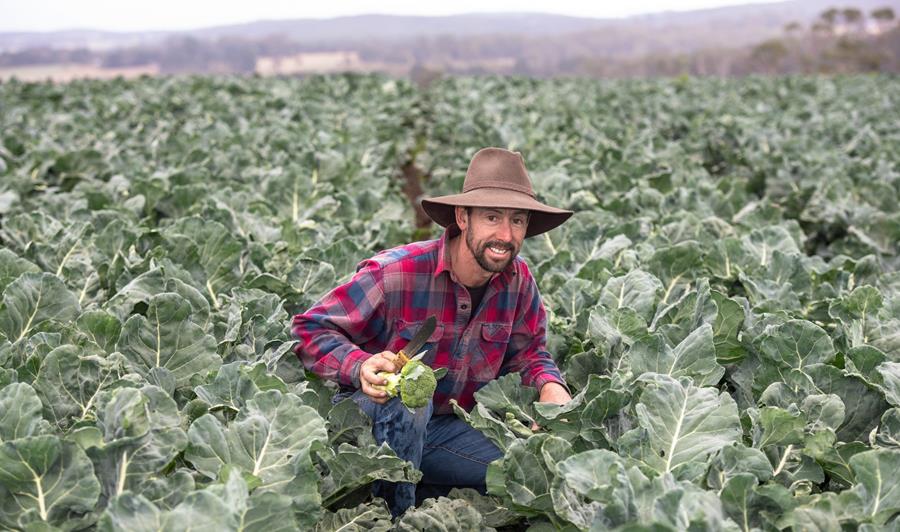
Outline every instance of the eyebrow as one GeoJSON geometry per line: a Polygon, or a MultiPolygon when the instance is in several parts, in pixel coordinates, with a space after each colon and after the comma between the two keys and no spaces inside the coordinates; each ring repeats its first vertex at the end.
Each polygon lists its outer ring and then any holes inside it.
{"type": "MultiPolygon", "coordinates": [[[[523,210],[517,209],[512,212],[512,215],[521,215],[528,216],[530,212],[529,210],[523,210]]],[[[493,213],[501,214],[503,212],[498,208],[491,208],[487,207],[489,208],[485,208],[485,211],[493,213]]]]}

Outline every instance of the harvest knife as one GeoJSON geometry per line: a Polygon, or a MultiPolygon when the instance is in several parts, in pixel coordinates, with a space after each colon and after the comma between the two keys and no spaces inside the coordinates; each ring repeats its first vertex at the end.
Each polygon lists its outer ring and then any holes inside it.
{"type": "Polygon", "coordinates": [[[428,317],[419,330],[415,334],[406,347],[398,352],[395,364],[400,370],[412,357],[410,355],[415,355],[424,345],[436,328],[436,317],[432,315],[428,317]]]}

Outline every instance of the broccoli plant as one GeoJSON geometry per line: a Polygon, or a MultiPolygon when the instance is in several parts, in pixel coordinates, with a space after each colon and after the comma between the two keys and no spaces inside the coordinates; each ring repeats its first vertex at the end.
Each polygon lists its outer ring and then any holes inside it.
{"type": "Polygon", "coordinates": [[[400,396],[402,403],[410,409],[424,407],[432,397],[436,388],[437,380],[443,377],[447,371],[446,367],[434,370],[422,361],[423,352],[401,365],[399,373],[394,373],[383,371],[377,374],[387,380],[386,384],[374,387],[386,392],[391,397],[400,396]]]}

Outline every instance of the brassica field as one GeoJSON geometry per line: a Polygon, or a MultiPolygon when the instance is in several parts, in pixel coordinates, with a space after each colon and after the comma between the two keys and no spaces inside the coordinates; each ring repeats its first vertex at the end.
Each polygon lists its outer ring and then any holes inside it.
{"type": "Polygon", "coordinates": [[[304,79],[169,78],[52,84],[0,83],[0,530],[283,530],[350,531],[475,530],[900,530],[900,83],[896,77],[698,79],[647,81],[532,80],[485,77],[444,79],[424,88],[380,76],[345,76],[304,79]],[[392,523],[385,503],[368,495],[374,479],[417,481],[421,473],[373,440],[368,419],[350,400],[331,406],[332,387],[306,374],[292,351],[288,318],[353,273],[356,263],[382,249],[427,236],[428,228],[417,227],[401,169],[411,160],[429,176],[420,183],[428,195],[458,191],[472,153],[486,145],[522,150],[542,200],[578,213],[559,229],[526,242],[524,253],[539,283],[550,317],[550,345],[575,396],[568,405],[533,404],[537,393],[509,374],[481,389],[472,412],[457,412],[506,451],[489,469],[487,497],[466,489],[423,503],[392,523]]]}

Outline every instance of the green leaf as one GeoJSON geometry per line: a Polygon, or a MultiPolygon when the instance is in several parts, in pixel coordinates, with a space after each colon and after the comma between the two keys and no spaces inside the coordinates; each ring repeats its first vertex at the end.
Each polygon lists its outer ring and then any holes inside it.
{"type": "Polygon", "coordinates": [[[629,402],[630,396],[623,389],[615,387],[610,377],[590,375],[586,386],[567,403],[563,405],[548,403],[535,403],[535,410],[538,415],[538,423],[542,428],[551,430],[554,434],[569,440],[579,435],[588,441],[596,443],[607,441],[605,420],[619,411],[629,402]]]}
{"type": "Polygon", "coordinates": [[[500,377],[490,382],[474,393],[475,399],[489,409],[503,414],[510,412],[521,421],[533,421],[533,404],[538,395],[537,391],[534,387],[521,385],[521,373],[515,372],[500,377]]]}
{"type": "Polygon", "coordinates": [[[0,389],[0,443],[27,437],[40,435],[49,431],[49,424],[41,417],[42,405],[40,400],[32,387],[24,383],[12,383],[0,389]]]}
{"type": "Polygon", "coordinates": [[[198,286],[204,287],[214,305],[218,307],[218,296],[239,283],[241,277],[240,263],[243,247],[240,241],[233,236],[231,231],[216,221],[206,220],[199,217],[181,218],[163,232],[172,245],[168,252],[169,256],[182,265],[198,265],[200,269],[192,268],[192,274],[198,286]]]}
{"type": "Polygon", "coordinates": [[[556,469],[558,474],[574,491],[587,498],[604,503],[603,505],[618,504],[623,512],[628,509],[629,497],[628,491],[632,488],[627,479],[625,465],[623,458],[612,452],[598,449],[583,452],[573,455],[558,463],[556,469]]]}
{"type": "Polygon", "coordinates": [[[896,448],[900,449],[900,411],[896,408],[891,408],[882,414],[877,433],[872,435],[873,440],[872,445],[876,446],[896,448]]]}
{"type": "Polygon", "coordinates": [[[324,506],[330,506],[351,492],[376,480],[384,480],[390,482],[418,482],[421,478],[421,473],[409,462],[396,456],[395,452],[384,442],[381,446],[356,447],[348,444],[340,444],[336,450],[319,445],[313,447],[316,455],[326,463],[329,473],[322,481],[320,490],[324,506]]]}
{"type": "Polygon", "coordinates": [[[250,496],[246,508],[239,513],[239,519],[238,530],[249,532],[290,532],[298,529],[298,525],[294,517],[290,497],[270,492],[258,492],[250,496]]]}
{"type": "Polygon", "coordinates": [[[729,528],[720,499],[712,492],[706,491],[687,481],[677,481],[669,474],[661,475],[649,480],[634,468],[629,471],[629,479],[635,491],[635,504],[638,517],[637,524],[642,525],[644,529],[659,530],[688,530],[708,528],[714,530],[729,528]]]}
{"type": "Polygon", "coordinates": [[[485,525],[483,518],[476,508],[463,499],[451,499],[443,497],[436,499],[426,499],[422,505],[410,509],[404,513],[393,529],[399,532],[413,532],[424,531],[447,532],[458,532],[474,530],[493,532],[494,529],[485,525]]]}
{"type": "Polygon", "coordinates": [[[838,442],[835,434],[832,430],[828,429],[807,436],[804,445],[804,453],[815,459],[822,468],[830,475],[832,482],[848,487],[854,483],[854,474],[850,466],[850,459],[857,454],[870,449],[860,442],[838,442]]]}
{"type": "Polygon", "coordinates": [[[115,349],[115,345],[121,333],[122,323],[114,316],[102,310],[90,310],[82,313],[77,319],[75,323],[77,329],[86,335],[89,340],[106,353],[112,353],[115,349]]]}
{"type": "Polygon", "coordinates": [[[24,273],[7,286],[3,293],[3,302],[0,308],[0,330],[12,343],[21,340],[33,332],[40,330],[45,323],[51,321],[65,323],[75,318],[80,311],[78,301],[59,278],[49,273],[24,273]]]}
{"type": "Polygon", "coordinates": [[[712,462],[707,477],[707,484],[713,489],[721,489],[728,480],[742,474],[751,474],[760,482],[765,482],[773,477],[774,473],[772,466],[765,454],[758,449],[746,446],[741,443],[736,443],[722,448],[721,452],[712,462]]]}
{"type": "Polygon", "coordinates": [[[98,399],[97,422],[101,440],[94,445],[87,448],[87,452],[96,466],[104,494],[110,499],[128,490],[134,490],[142,483],[168,466],[187,446],[187,439],[175,401],[162,390],[154,386],[145,386],[141,388],[120,388],[102,393],[98,399]]]}
{"type": "Polygon", "coordinates": [[[391,514],[383,500],[377,498],[375,501],[352,508],[341,509],[334,513],[327,513],[316,526],[315,532],[388,532],[392,527],[391,514]]]}
{"type": "MultiPolygon", "coordinates": [[[[176,293],[188,301],[191,307],[190,320],[205,329],[209,321],[210,309],[209,303],[202,293],[182,280],[173,276],[179,273],[174,267],[156,267],[136,277],[118,291],[107,303],[106,307],[109,312],[121,320],[126,320],[135,310],[136,306],[142,303],[149,305],[152,298],[157,295],[165,293],[176,293]]],[[[186,273],[182,274],[187,277],[186,273]]]]}
{"type": "Polygon", "coordinates": [[[840,514],[841,506],[832,493],[827,493],[815,498],[812,502],[795,507],[777,520],[777,527],[782,528],[792,527],[792,530],[813,530],[825,532],[838,532],[842,530],[840,522],[840,514]]]}
{"type": "Polygon", "coordinates": [[[764,407],[759,410],[758,418],[754,428],[754,447],[761,449],[771,446],[783,446],[801,443],[806,420],[799,412],[792,413],[778,407],[764,407]]]}
{"type": "Polygon", "coordinates": [[[749,235],[743,239],[746,246],[755,256],[754,258],[759,267],[764,267],[771,262],[775,251],[781,252],[786,255],[798,255],[800,251],[797,244],[789,232],[785,227],[776,225],[755,229],[749,235]]]}
{"type": "Polygon", "coordinates": [[[480,403],[476,403],[470,412],[466,411],[456,403],[455,399],[451,399],[450,402],[456,415],[470,426],[474,428],[483,434],[499,448],[505,452],[509,446],[519,439],[507,423],[497,417],[486,407],[480,403]]]}
{"type": "Polygon", "coordinates": [[[774,362],[780,366],[803,371],[804,367],[819,363],[829,362],[836,354],[831,340],[827,333],[820,327],[806,320],[791,320],[776,327],[770,332],[764,335],[760,345],[760,354],[767,360],[774,362]]]}
{"type": "Polygon", "coordinates": [[[635,343],[629,353],[633,373],[637,376],[650,372],[669,376],[675,378],[691,376],[699,386],[713,385],[719,382],[724,373],[724,368],[717,363],[711,325],[704,324],[690,333],[685,339],[674,348],[669,347],[662,336],[658,334],[642,338],[635,343]]]}
{"type": "Polygon", "coordinates": [[[117,345],[118,350],[125,356],[133,370],[146,378],[154,367],[164,367],[174,374],[179,387],[186,385],[192,376],[202,371],[216,371],[222,362],[216,351],[216,343],[213,337],[204,333],[201,328],[189,319],[192,308],[187,300],[175,293],[165,293],[151,297],[146,317],[139,315],[132,316],[126,321],[117,345]]]}
{"type": "Polygon", "coordinates": [[[673,300],[674,289],[681,283],[686,284],[693,280],[697,272],[701,271],[703,252],[699,243],[695,241],[690,240],[680,242],[674,245],[661,247],[657,249],[647,262],[653,273],[662,281],[666,288],[662,301],[663,305],[673,300]]]}
{"type": "Polygon", "coordinates": [[[602,308],[598,308],[591,311],[588,321],[587,335],[597,346],[604,348],[607,353],[614,353],[623,351],[626,346],[631,346],[636,338],[647,334],[647,326],[646,321],[630,308],[625,308],[617,310],[609,310],[602,308]]]}
{"type": "Polygon", "coordinates": [[[349,443],[360,447],[364,447],[375,444],[372,428],[372,421],[350,397],[337,403],[328,414],[327,422],[330,444],[337,445],[344,443],[349,443]]]}
{"type": "Polygon", "coordinates": [[[50,435],[23,438],[3,443],[0,447],[0,485],[9,495],[0,501],[0,522],[7,526],[23,528],[33,523],[43,522],[55,526],[65,526],[69,520],[94,510],[100,491],[100,486],[94,474],[93,466],[83,450],[75,444],[50,435]]]}
{"type": "Polygon", "coordinates": [[[858,320],[864,322],[870,317],[875,317],[883,304],[883,296],[879,290],[871,286],[859,286],[853,290],[850,294],[831,302],[828,309],[829,315],[833,318],[838,320],[848,329],[852,327],[854,321],[858,320]]]}
{"type": "Polygon", "coordinates": [[[696,478],[705,470],[709,457],[725,446],[740,440],[742,432],[735,402],[728,394],[713,389],[694,386],[689,379],[677,380],[661,374],[645,378],[646,386],[636,407],[639,425],[646,436],[646,440],[640,439],[637,432],[633,431],[623,436],[620,446],[627,453],[659,473],[671,473],[677,478],[696,478]]]}
{"type": "Polygon", "coordinates": [[[260,390],[276,389],[283,392],[288,391],[286,386],[278,377],[266,375],[264,363],[259,363],[252,366],[242,362],[234,362],[221,366],[211,383],[195,387],[194,390],[198,398],[206,402],[210,409],[227,408],[236,412],[242,408],[248,399],[252,399],[260,390]]]}
{"type": "Polygon", "coordinates": [[[94,419],[98,405],[97,400],[101,392],[107,389],[125,374],[123,357],[117,354],[108,356],[88,349],[80,349],[70,343],[53,349],[46,356],[34,382],[34,386],[43,400],[48,417],[60,430],[68,430],[73,424],[94,419]]]}
{"type": "Polygon", "coordinates": [[[717,361],[721,364],[735,364],[741,362],[746,355],[746,351],[739,339],[739,334],[743,326],[745,318],[744,308],[737,302],[716,291],[710,291],[711,297],[715,302],[718,311],[713,326],[713,339],[715,347],[717,361]]]}
{"type": "Polygon", "coordinates": [[[815,394],[806,396],[801,403],[800,410],[806,418],[808,425],[815,429],[822,427],[827,427],[836,430],[843,422],[845,418],[845,409],[844,404],[840,397],[834,394],[815,394]]]}
{"type": "Polygon", "coordinates": [[[151,502],[144,497],[127,491],[115,498],[104,513],[98,525],[98,529],[105,532],[120,531],[153,532],[163,530],[176,532],[203,531],[238,530],[239,523],[232,508],[221,498],[209,491],[203,490],[188,494],[184,501],[170,511],[161,511],[151,502]]]}
{"type": "Polygon", "coordinates": [[[851,490],[855,494],[859,496],[862,506],[862,518],[869,520],[877,525],[883,525],[900,511],[900,479],[896,474],[900,469],[900,451],[884,449],[879,449],[856,454],[850,460],[850,465],[856,477],[857,482],[851,490]]]}
{"type": "Polygon", "coordinates": [[[730,478],[722,488],[720,495],[723,505],[728,515],[738,523],[742,530],[747,531],[751,530],[751,521],[755,527],[759,525],[758,518],[754,507],[754,503],[756,498],[753,489],[757,484],[758,480],[754,475],[743,473],[730,478]]]}
{"type": "Polygon", "coordinates": [[[3,248],[0,251],[0,294],[11,283],[22,274],[27,273],[36,273],[41,271],[39,267],[31,262],[18,256],[9,249],[3,248]]]}
{"type": "Polygon", "coordinates": [[[889,406],[884,400],[881,393],[868,384],[861,378],[844,372],[830,365],[815,365],[805,369],[813,385],[806,385],[807,393],[823,393],[837,395],[845,405],[845,418],[837,433],[839,441],[863,441],[877,424],[880,416],[889,406]]]}
{"type": "Polygon", "coordinates": [[[654,276],[640,270],[633,270],[624,276],[611,278],[603,288],[600,298],[600,303],[610,309],[618,310],[628,308],[634,311],[646,321],[650,320],[656,307],[658,295],[663,289],[662,283],[654,276]]]}
{"type": "Polygon", "coordinates": [[[519,520],[518,516],[503,506],[501,501],[498,498],[486,495],[482,495],[477,491],[471,488],[452,488],[447,496],[452,499],[459,499],[464,500],[476,509],[482,516],[484,525],[488,527],[497,527],[510,525],[519,520]]]}
{"type": "Polygon", "coordinates": [[[716,241],[707,258],[707,266],[714,277],[726,280],[735,280],[742,271],[752,264],[751,249],[742,240],[729,237],[716,241]]]}
{"type": "Polygon", "coordinates": [[[243,472],[259,477],[266,489],[275,489],[293,479],[295,462],[308,457],[310,446],[317,441],[327,441],[325,422],[314,409],[303,404],[297,396],[273,390],[258,393],[239,411],[236,418],[226,428],[213,414],[206,414],[193,422],[188,431],[189,444],[184,455],[201,473],[211,478],[217,478],[221,466],[230,464],[241,468],[243,472]]]}
{"type": "Polygon", "coordinates": [[[510,508],[526,515],[536,515],[541,514],[554,515],[554,504],[551,497],[550,489],[556,470],[548,470],[547,466],[541,455],[541,447],[545,440],[546,435],[540,435],[524,440],[518,440],[509,447],[500,465],[503,472],[505,489],[512,504],[510,508]]]}
{"type": "Polygon", "coordinates": [[[883,389],[887,402],[896,407],[900,405],[900,363],[894,362],[884,362],[875,369],[881,378],[881,388],[883,389]]]}
{"type": "Polygon", "coordinates": [[[102,515],[98,524],[98,530],[105,532],[152,532],[163,530],[165,522],[164,514],[151,502],[142,496],[126,491],[112,500],[102,515]]]}

